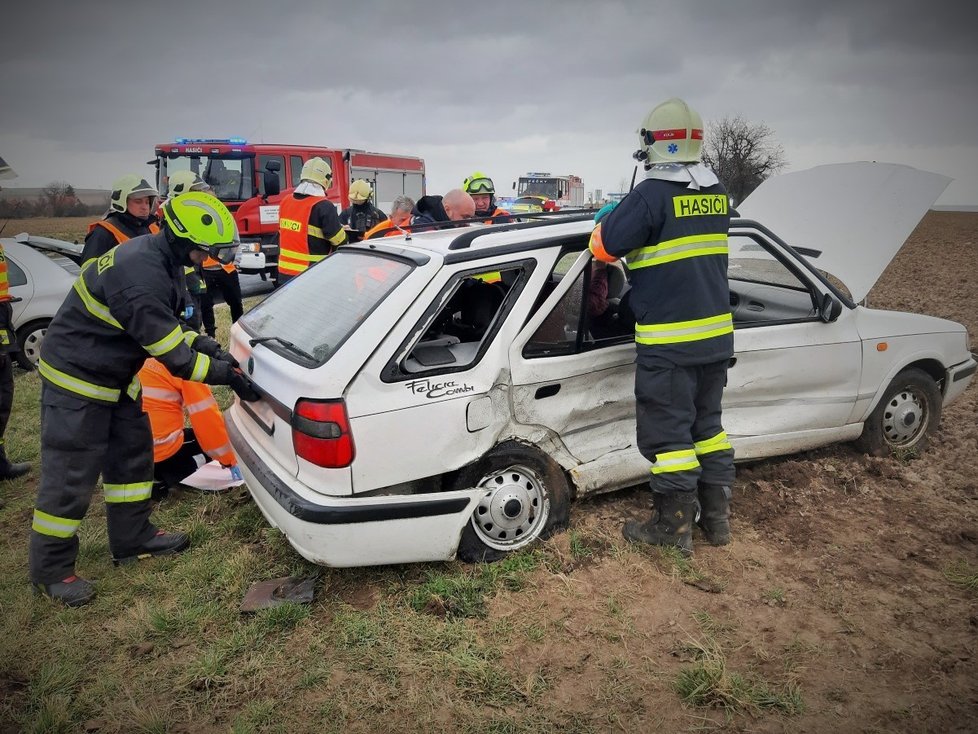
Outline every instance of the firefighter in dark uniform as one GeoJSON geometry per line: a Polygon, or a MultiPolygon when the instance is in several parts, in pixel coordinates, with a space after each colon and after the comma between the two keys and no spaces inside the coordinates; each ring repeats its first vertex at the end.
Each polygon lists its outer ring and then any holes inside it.
{"type": "Polygon", "coordinates": [[[142,410],[137,373],[148,355],[156,358],[175,376],[209,384],[228,384],[244,400],[259,399],[254,387],[213,339],[190,330],[178,320],[185,293],[183,266],[202,262],[205,256],[233,252],[236,232],[231,214],[217,198],[203,192],[192,192],[166,201],[162,233],[141,236],[87,263],[47,330],[38,367],[42,382],[41,407],[41,474],[30,539],[30,577],[37,591],[74,606],[86,603],[95,594],[91,584],[75,575],[79,527],[101,472],[107,512],[109,545],[115,563],[180,552],[190,545],[186,534],[161,532],[149,521],[153,468],[153,440],[148,418],[142,410]]]}
{"type": "Polygon", "coordinates": [[[12,322],[12,303],[15,299],[10,295],[6,259],[0,244],[0,480],[14,479],[27,473],[31,466],[27,463],[11,463],[6,454],[4,435],[13,404],[14,390],[12,355],[18,351],[18,345],[12,322]]]}
{"type": "Polygon", "coordinates": [[[155,200],[159,195],[157,189],[145,179],[135,174],[130,174],[122,177],[114,183],[110,198],[110,210],[103,219],[91,224],[86,236],[82,256],[82,263],[101,256],[117,245],[137,236],[160,231],[155,218],[155,200]]]}
{"type": "Polygon", "coordinates": [[[513,219],[509,212],[496,206],[495,193],[493,181],[481,171],[475,171],[463,183],[463,190],[472,196],[475,206],[475,218],[485,219],[485,224],[502,223],[511,223],[513,219]]]}
{"type": "Polygon", "coordinates": [[[728,544],[730,487],[734,478],[733,451],[721,424],[721,401],[728,365],[733,352],[733,329],[727,275],[728,200],[725,188],[701,161],[703,128],[700,116],[680,99],[671,99],[656,107],[646,118],[640,131],[641,149],[634,155],[645,163],[648,174],[594,230],[590,247],[596,258],[610,262],[624,256],[631,280],[630,305],[636,317],[637,366],[635,386],[638,448],[650,462],[654,512],[649,522],[627,522],[622,531],[629,541],[680,547],[683,552],[692,553],[692,525],[701,509],[699,524],[712,545],[728,544]]]}
{"type": "Polygon", "coordinates": [[[375,206],[371,200],[373,191],[369,182],[364,179],[357,179],[351,185],[349,191],[349,199],[352,204],[339,214],[339,221],[347,232],[351,241],[359,241],[366,238],[364,234],[386,218],[384,212],[375,206]]]}
{"type": "MultiPolygon", "coordinates": [[[[207,294],[207,287],[202,272],[202,267],[197,265],[190,265],[183,267],[187,286],[187,302],[181,318],[194,330],[199,332],[204,324],[202,320],[207,294]]],[[[179,170],[168,176],[166,184],[166,192],[168,199],[192,191],[202,191],[211,193],[211,187],[197,174],[189,170],[179,170]]],[[[158,207],[157,216],[158,221],[163,221],[162,208],[166,200],[161,200],[158,207]]],[[[209,336],[215,336],[208,331],[209,336]]]]}
{"type": "Polygon", "coordinates": [[[280,251],[278,267],[279,273],[279,285],[286,283],[323,259],[347,241],[346,233],[339,221],[335,206],[325,196],[332,183],[332,169],[324,159],[317,157],[308,160],[303,166],[300,175],[300,182],[291,195],[281,200],[279,212],[280,251]]]}

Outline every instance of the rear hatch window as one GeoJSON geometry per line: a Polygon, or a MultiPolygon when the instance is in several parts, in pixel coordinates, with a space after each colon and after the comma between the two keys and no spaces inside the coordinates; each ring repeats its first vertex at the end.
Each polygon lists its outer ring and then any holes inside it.
{"type": "Polygon", "coordinates": [[[324,364],[367,317],[411,271],[413,266],[409,262],[382,254],[341,249],[337,252],[275,292],[238,321],[254,340],[258,339],[268,348],[296,363],[311,368],[324,364]]]}

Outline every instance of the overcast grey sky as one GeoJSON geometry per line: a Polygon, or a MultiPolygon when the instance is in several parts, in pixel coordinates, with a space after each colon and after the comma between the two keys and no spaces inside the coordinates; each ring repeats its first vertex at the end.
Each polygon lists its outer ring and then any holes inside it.
{"type": "Polygon", "coordinates": [[[954,177],[940,204],[978,204],[978,7],[975,3],[758,0],[613,1],[347,2],[300,0],[153,3],[55,0],[4,10],[0,52],[0,153],[21,176],[10,185],[39,186],[57,178],[79,187],[107,188],[114,177],[130,171],[148,174],[154,145],[179,137],[246,137],[252,142],[315,144],[424,156],[430,193],[442,193],[477,168],[488,172],[502,194],[519,174],[537,170],[582,175],[586,189],[615,190],[631,177],[638,126],[650,108],[673,95],[683,97],[708,120],[736,114],[772,127],[794,171],[827,161],[874,160],[904,163],[954,177]]]}

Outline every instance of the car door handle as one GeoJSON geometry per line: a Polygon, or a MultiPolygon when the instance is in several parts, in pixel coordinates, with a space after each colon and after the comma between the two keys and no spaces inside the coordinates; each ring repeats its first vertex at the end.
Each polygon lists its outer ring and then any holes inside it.
{"type": "Polygon", "coordinates": [[[534,395],[535,399],[542,399],[556,395],[560,390],[561,385],[559,384],[546,385],[537,389],[534,395]]]}

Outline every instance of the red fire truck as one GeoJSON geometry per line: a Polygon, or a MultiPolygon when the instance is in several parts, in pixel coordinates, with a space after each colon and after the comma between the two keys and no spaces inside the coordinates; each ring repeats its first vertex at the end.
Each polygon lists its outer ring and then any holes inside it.
{"type": "Polygon", "coordinates": [[[541,206],[546,211],[554,211],[565,208],[571,208],[584,207],[586,203],[583,182],[581,178],[575,175],[553,175],[548,172],[531,172],[519,178],[517,192],[518,197],[539,197],[546,200],[541,206]]]}
{"type": "Polygon", "coordinates": [[[166,195],[168,176],[177,170],[193,170],[212,186],[214,194],[226,204],[235,217],[242,243],[239,267],[242,272],[277,278],[278,250],[278,203],[298,185],[301,167],[309,158],[320,157],[330,162],[333,172],[333,183],[326,196],[341,210],[349,205],[348,193],[351,181],[362,178],[372,183],[374,205],[389,213],[394,197],[404,194],[416,200],[426,193],[424,160],[416,157],[372,153],[361,150],[294,145],[252,144],[241,138],[177,138],[175,142],[155,145],[157,181],[161,194],[166,195]]]}

